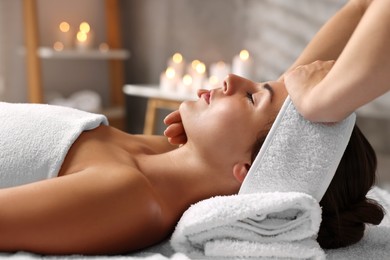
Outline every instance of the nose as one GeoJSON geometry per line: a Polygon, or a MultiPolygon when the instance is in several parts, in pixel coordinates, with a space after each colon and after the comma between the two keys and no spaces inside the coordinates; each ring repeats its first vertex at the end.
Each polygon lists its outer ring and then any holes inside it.
{"type": "Polygon", "coordinates": [[[233,94],[237,91],[240,90],[244,90],[253,82],[245,78],[243,78],[234,74],[229,74],[225,79],[223,83],[223,88],[222,86],[223,92],[224,94],[229,95],[233,94]]]}

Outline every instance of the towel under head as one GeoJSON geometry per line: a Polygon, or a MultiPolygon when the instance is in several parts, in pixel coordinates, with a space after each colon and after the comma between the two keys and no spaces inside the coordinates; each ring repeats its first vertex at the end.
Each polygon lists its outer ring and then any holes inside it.
{"type": "Polygon", "coordinates": [[[356,119],[356,115],[352,114],[342,121],[334,124],[313,123],[305,119],[298,113],[289,97],[287,97],[274,123],[250,169],[243,183],[239,192],[241,194],[250,193],[279,191],[282,192],[302,192],[311,195],[319,202],[329,186],[342,157],[350,138],[356,119]]]}

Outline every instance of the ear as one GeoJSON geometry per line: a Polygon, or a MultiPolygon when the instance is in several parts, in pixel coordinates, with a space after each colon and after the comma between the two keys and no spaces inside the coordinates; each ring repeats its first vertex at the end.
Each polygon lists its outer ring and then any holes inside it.
{"type": "Polygon", "coordinates": [[[249,170],[250,166],[250,164],[246,163],[238,163],[233,166],[233,175],[238,182],[241,183],[243,182],[249,170]]]}

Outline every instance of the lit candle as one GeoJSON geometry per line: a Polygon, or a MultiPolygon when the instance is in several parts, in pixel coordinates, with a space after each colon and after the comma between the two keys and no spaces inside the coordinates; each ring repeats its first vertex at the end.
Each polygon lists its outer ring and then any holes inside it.
{"type": "Polygon", "coordinates": [[[217,88],[221,86],[220,83],[220,81],[218,77],[212,75],[212,76],[209,77],[207,87],[205,88],[210,89],[212,89],[217,88]]]}
{"type": "Polygon", "coordinates": [[[212,88],[219,87],[221,86],[219,86],[229,73],[230,73],[231,69],[230,65],[229,65],[222,61],[219,61],[219,62],[211,64],[210,68],[210,72],[209,85],[211,85],[212,88]]]}
{"type": "Polygon", "coordinates": [[[200,62],[195,66],[195,69],[197,73],[197,74],[202,75],[204,75],[206,71],[206,67],[204,63],[200,62]]]}
{"type": "MultiPolygon", "coordinates": [[[[64,21],[59,24],[58,38],[59,38],[57,42],[55,43],[59,42],[62,43],[63,47],[62,49],[66,48],[67,49],[72,48],[72,37],[73,39],[72,31],[70,25],[66,22],[64,21]]],[[[58,47],[58,44],[57,45],[58,47]]]]}
{"type": "Polygon", "coordinates": [[[171,92],[172,92],[176,91],[176,87],[177,79],[175,70],[171,67],[168,67],[165,72],[166,73],[162,73],[160,77],[160,89],[164,91],[171,92]]]}
{"type": "Polygon", "coordinates": [[[86,22],[82,22],[79,27],[79,30],[76,35],[76,46],[79,50],[83,50],[90,49],[93,45],[93,32],[90,27],[90,25],[86,22]]]}
{"type": "Polygon", "coordinates": [[[204,87],[205,76],[206,72],[206,67],[204,63],[197,60],[195,60],[192,64],[193,69],[194,67],[193,74],[193,87],[195,91],[204,87]]]}
{"type": "Polygon", "coordinates": [[[188,64],[187,69],[187,73],[193,77],[194,77],[196,72],[196,67],[198,63],[199,65],[200,61],[198,60],[193,60],[192,62],[188,64]]]}
{"type": "Polygon", "coordinates": [[[62,51],[64,48],[64,44],[62,42],[58,41],[54,43],[53,48],[54,50],[58,51],[62,51]]]}
{"type": "Polygon", "coordinates": [[[187,74],[183,76],[182,80],[181,80],[178,88],[178,92],[183,95],[188,96],[193,95],[194,92],[193,87],[193,80],[191,76],[192,75],[187,74]]]}
{"type": "Polygon", "coordinates": [[[182,76],[184,72],[185,62],[183,57],[182,54],[179,53],[175,53],[168,61],[167,63],[168,67],[171,67],[175,70],[177,78],[182,76]]]}
{"type": "Polygon", "coordinates": [[[239,55],[236,55],[233,60],[232,68],[232,72],[237,75],[243,77],[248,78],[250,79],[253,75],[252,76],[253,70],[253,61],[249,54],[250,53],[246,50],[242,50],[239,55]]]}

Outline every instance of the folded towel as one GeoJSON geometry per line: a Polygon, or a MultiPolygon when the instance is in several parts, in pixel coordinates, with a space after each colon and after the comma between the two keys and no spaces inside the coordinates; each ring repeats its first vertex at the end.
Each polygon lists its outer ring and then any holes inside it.
{"type": "Polygon", "coordinates": [[[201,201],[191,206],[182,216],[171,238],[171,245],[176,251],[184,253],[191,257],[198,258],[208,257],[212,259],[218,258],[241,257],[252,257],[307,258],[322,259],[324,254],[315,239],[321,220],[321,210],[317,201],[308,194],[294,192],[271,192],[263,193],[223,196],[219,196],[201,201]],[[284,248],[288,249],[287,256],[284,248]]]}
{"type": "Polygon", "coordinates": [[[57,176],[64,159],[70,147],[82,131],[94,129],[101,124],[108,124],[106,117],[69,108],[39,104],[13,104],[0,102],[0,188],[10,187],[33,182],[57,176]]]}
{"type": "Polygon", "coordinates": [[[243,183],[239,192],[241,194],[260,192],[271,192],[276,191],[285,192],[289,192],[293,191],[307,193],[320,201],[328,187],[333,177],[348,143],[355,123],[356,114],[353,114],[341,122],[333,124],[327,124],[315,123],[305,120],[296,110],[290,98],[287,97],[265,141],[251,167],[243,183]]]}

